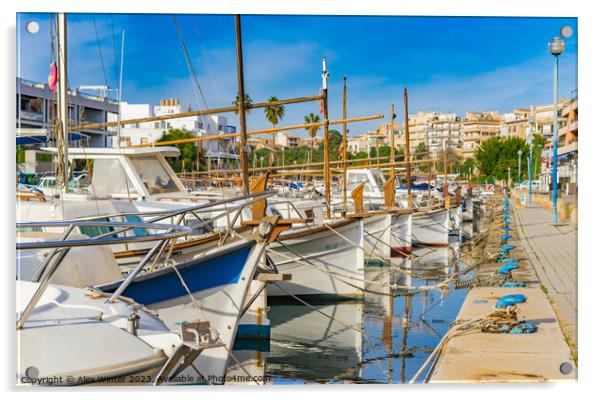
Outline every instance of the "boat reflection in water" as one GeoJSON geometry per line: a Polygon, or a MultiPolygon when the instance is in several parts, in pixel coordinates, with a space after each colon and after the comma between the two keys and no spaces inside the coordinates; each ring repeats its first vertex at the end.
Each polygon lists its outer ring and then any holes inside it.
{"type": "Polygon", "coordinates": [[[357,381],[360,377],[362,354],[362,328],[364,303],[355,301],[330,304],[314,304],[312,309],[302,304],[270,304],[271,340],[267,366],[267,373],[280,383],[294,383],[315,382],[319,383],[334,382],[357,381]]]}
{"type": "Polygon", "coordinates": [[[414,248],[412,258],[392,258],[391,265],[365,266],[364,271],[366,293],[362,301],[349,302],[313,303],[311,308],[292,299],[270,303],[269,315],[272,325],[269,352],[246,350],[234,353],[251,375],[266,373],[266,383],[284,384],[365,382],[370,383],[405,383],[411,379],[446,332],[450,323],[454,320],[466,296],[466,289],[454,290],[451,286],[440,290],[435,287],[454,273],[471,264],[469,252],[460,247],[460,238],[455,238],[448,247],[414,248]],[[425,286],[432,286],[429,290],[419,291],[425,286]]]}

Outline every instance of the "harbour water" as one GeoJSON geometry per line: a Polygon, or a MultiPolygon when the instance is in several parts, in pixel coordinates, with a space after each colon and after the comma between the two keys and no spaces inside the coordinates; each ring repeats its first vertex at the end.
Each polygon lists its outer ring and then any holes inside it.
{"type": "Polygon", "coordinates": [[[448,248],[422,248],[414,250],[414,258],[394,260],[391,266],[366,266],[367,292],[363,300],[311,302],[310,307],[292,298],[269,303],[269,316],[271,323],[271,341],[263,346],[251,343],[240,343],[234,357],[245,367],[243,371],[234,361],[230,374],[238,376],[243,382],[245,376],[252,375],[272,384],[345,383],[404,383],[409,381],[421,366],[454,320],[467,294],[467,289],[455,289],[444,281],[451,275],[472,263],[470,247],[460,245],[482,228],[472,222],[464,225],[462,238],[456,237],[448,248]]]}

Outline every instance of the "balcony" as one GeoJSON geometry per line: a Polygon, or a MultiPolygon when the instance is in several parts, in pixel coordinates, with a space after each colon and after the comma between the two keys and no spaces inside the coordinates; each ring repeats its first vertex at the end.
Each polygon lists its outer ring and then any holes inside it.
{"type": "Polygon", "coordinates": [[[18,118],[29,120],[31,121],[42,122],[44,121],[44,117],[42,113],[35,112],[31,111],[27,111],[21,110],[19,114],[18,118]]]}

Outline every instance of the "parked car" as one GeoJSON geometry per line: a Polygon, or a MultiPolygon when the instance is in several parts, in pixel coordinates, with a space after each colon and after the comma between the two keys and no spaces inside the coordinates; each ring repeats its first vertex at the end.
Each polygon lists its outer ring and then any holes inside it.
{"type": "MultiPolygon", "coordinates": [[[[527,180],[528,181],[524,181],[521,183],[516,185],[515,187],[520,190],[523,189],[529,189],[529,181],[527,180]]],[[[532,190],[534,191],[538,191],[539,189],[539,181],[532,181],[532,190]]]]}

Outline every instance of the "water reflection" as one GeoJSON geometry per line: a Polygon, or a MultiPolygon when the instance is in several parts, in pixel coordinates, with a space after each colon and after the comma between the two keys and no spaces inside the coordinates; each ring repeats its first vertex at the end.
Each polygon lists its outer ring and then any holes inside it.
{"type": "Polygon", "coordinates": [[[341,302],[334,304],[317,304],[313,310],[304,305],[294,304],[278,304],[270,305],[271,335],[270,352],[268,358],[268,374],[282,379],[318,382],[357,380],[361,377],[360,363],[362,359],[362,330],[364,311],[364,302],[341,302]]]}
{"type": "Polygon", "coordinates": [[[269,316],[272,325],[269,352],[245,351],[246,361],[242,363],[259,374],[265,373],[273,384],[297,383],[336,383],[351,382],[404,383],[410,380],[427,358],[430,350],[436,346],[456,316],[466,295],[466,289],[454,290],[450,287],[442,290],[434,288],[452,274],[471,264],[469,246],[461,247],[459,242],[480,231],[478,224],[470,222],[463,227],[463,234],[447,248],[431,248],[415,249],[413,258],[394,259],[390,266],[366,266],[365,273],[367,292],[362,301],[313,304],[314,310],[292,299],[286,303],[270,304],[269,316]],[[419,291],[415,290],[427,285],[431,286],[431,290],[419,291]]]}

